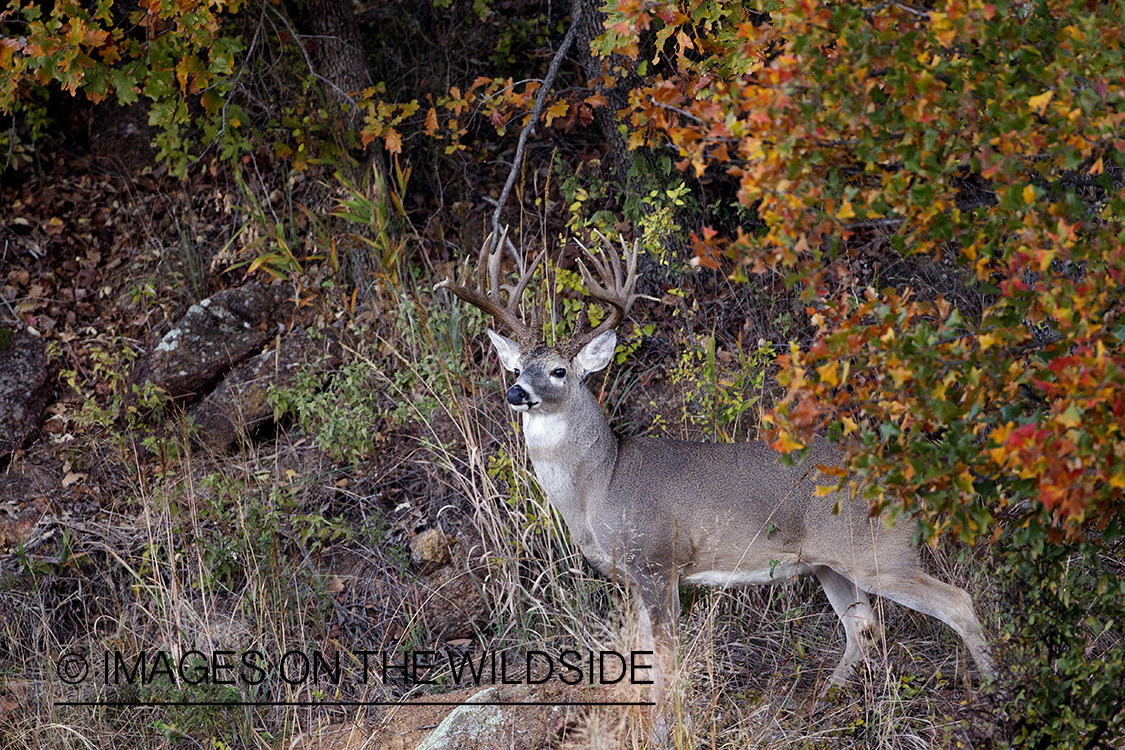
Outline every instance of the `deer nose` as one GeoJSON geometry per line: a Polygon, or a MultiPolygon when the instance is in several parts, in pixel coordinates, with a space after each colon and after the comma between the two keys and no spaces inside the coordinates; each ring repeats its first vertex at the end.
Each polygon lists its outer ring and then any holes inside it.
{"type": "Polygon", "coordinates": [[[529,395],[520,385],[513,385],[507,392],[506,397],[506,401],[513,406],[523,406],[529,404],[529,395]]]}

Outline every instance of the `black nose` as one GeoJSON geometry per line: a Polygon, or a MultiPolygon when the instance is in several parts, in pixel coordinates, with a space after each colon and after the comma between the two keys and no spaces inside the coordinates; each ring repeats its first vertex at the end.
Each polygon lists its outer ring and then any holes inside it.
{"type": "Polygon", "coordinates": [[[529,398],[527,393],[523,388],[518,385],[513,385],[507,392],[506,399],[509,404],[518,406],[527,404],[529,398]]]}

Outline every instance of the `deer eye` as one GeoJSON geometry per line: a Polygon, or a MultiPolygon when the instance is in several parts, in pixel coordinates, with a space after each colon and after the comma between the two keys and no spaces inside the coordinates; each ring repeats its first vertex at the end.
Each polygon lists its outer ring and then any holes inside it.
{"type": "Polygon", "coordinates": [[[514,376],[517,378],[520,376],[521,372],[522,371],[518,368],[514,368],[513,371],[514,376]]]}
{"type": "Polygon", "coordinates": [[[565,368],[560,367],[552,371],[551,375],[556,378],[563,378],[566,376],[566,372],[565,368]]]}

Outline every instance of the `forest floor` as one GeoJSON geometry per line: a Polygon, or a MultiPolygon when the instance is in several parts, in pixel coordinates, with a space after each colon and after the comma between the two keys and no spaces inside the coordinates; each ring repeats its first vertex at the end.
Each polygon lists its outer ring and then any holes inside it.
{"type": "MultiPolygon", "coordinates": [[[[0,546],[0,747],[337,747],[414,748],[454,707],[486,686],[457,677],[452,664],[504,655],[518,674],[542,654],[629,652],[631,607],[616,584],[598,577],[575,551],[532,480],[516,426],[503,404],[504,379],[482,334],[482,321],[430,292],[477,244],[489,202],[435,209],[397,234],[332,222],[331,214],[347,196],[328,176],[260,169],[239,185],[223,169],[195,169],[187,181],[173,180],[159,169],[125,170],[89,157],[60,153],[5,180],[0,208],[0,317],[34,329],[47,343],[57,385],[38,436],[0,468],[20,491],[0,518],[35,516],[0,546]],[[133,368],[193,304],[223,289],[261,280],[295,283],[302,322],[341,332],[348,354],[328,384],[287,393],[277,422],[244,437],[232,451],[213,453],[193,442],[183,400],[139,406],[133,368]],[[320,657],[344,666],[344,678],[288,680],[278,663],[289,653],[298,667],[320,657]],[[430,558],[415,540],[435,529],[452,555],[430,558]],[[381,241],[396,241],[360,264],[357,237],[381,241]],[[405,669],[407,654],[439,654],[419,672],[405,669]],[[74,675],[66,661],[81,660],[90,670],[74,675]],[[260,671],[241,660],[262,655],[260,671]]],[[[685,591],[681,684],[675,689],[668,747],[960,747],[978,745],[991,733],[988,709],[969,674],[967,655],[949,628],[895,605],[880,607],[888,634],[856,688],[819,705],[812,699],[844,648],[843,631],[815,582],[802,581],[767,589],[685,591]]],[[[733,289],[721,281],[687,282],[678,297],[653,280],[646,292],[660,301],[633,313],[637,325],[625,333],[624,361],[595,386],[619,431],[705,439],[747,438],[770,399],[768,338],[800,314],[769,284],[733,289]],[[720,424],[714,417],[718,403],[734,406],[720,424]]],[[[586,705],[563,709],[512,705],[489,740],[505,747],[649,747],[645,712],[629,706],[586,705]]],[[[925,552],[928,566],[973,594],[987,627],[999,610],[979,551],[925,552]]],[[[646,699],[619,686],[574,688],[552,677],[543,694],[526,684],[509,701],[604,704],[646,699]]]]}

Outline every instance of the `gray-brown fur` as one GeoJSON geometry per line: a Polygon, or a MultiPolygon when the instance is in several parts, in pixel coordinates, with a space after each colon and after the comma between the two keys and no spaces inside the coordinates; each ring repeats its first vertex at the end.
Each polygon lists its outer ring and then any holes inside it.
{"type": "Polygon", "coordinates": [[[841,456],[824,440],[815,441],[799,465],[783,466],[774,451],[763,443],[715,444],[614,436],[597,401],[582,383],[587,374],[604,368],[612,357],[616,338],[612,330],[598,335],[569,361],[547,346],[525,346],[488,331],[504,367],[518,375],[507,396],[510,407],[522,413],[526,443],[539,483],[568,526],[573,540],[600,573],[625,581],[641,601],[642,632],[651,631],[661,652],[675,648],[673,635],[678,615],[677,587],[681,581],[722,585],[733,583],[771,584],[802,574],[816,574],[844,626],[848,645],[831,681],[843,684],[865,651],[864,632],[877,625],[867,594],[872,592],[944,621],[960,633],[982,674],[992,674],[988,650],[967,593],[930,576],[921,569],[908,523],[887,528],[880,519],[870,519],[863,499],[843,498],[836,514],[837,497],[815,497],[816,486],[830,483],[816,467],[841,463],[841,456]]]}
{"type": "Polygon", "coordinates": [[[658,654],[658,678],[675,659],[675,628],[679,613],[679,582],[724,585],[739,583],[771,584],[804,574],[816,575],[845,629],[846,647],[829,683],[844,684],[866,648],[864,633],[878,625],[867,594],[882,596],[946,622],[960,634],[982,674],[993,674],[988,649],[968,593],[924,573],[906,523],[889,529],[878,519],[870,519],[863,500],[815,496],[820,466],[840,465],[842,458],[826,441],[815,441],[799,466],[783,467],[770,447],[758,442],[722,445],[614,436],[597,401],[582,383],[587,375],[608,366],[617,344],[613,328],[623,320],[636,296],[638,243],[623,246],[625,266],[612,253],[602,260],[589,250],[584,251],[600,282],[581,264],[583,280],[592,298],[610,307],[611,313],[595,330],[581,330],[557,348],[541,346],[537,315],[526,325],[518,315],[519,299],[539,261],[526,265],[515,287],[500,284],[503,238],[496,250],[481,249],[476,288],[444,281],[437,285],[490,314],[514,333],[518,342],[488,331],[503,366],[517,376],[506,397],[511,408],[522,414],[524,439],[540,485],[567,525],[573,541],[600,572],[625,582],[638,599],[641,634],[658,654]],[[506,305],[499,299],[502,289],[510,292],[506,305]]]}

